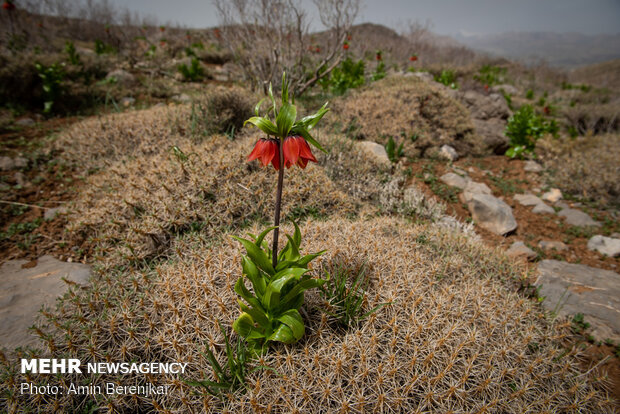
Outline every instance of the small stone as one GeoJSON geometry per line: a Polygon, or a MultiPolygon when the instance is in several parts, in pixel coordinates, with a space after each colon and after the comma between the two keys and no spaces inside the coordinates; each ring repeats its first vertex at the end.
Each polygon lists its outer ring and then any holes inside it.
{"type": "Polygon", "coordinates": [[[554,203],[562,199],[562,194],[560,190],[556,188],[552,188],[548,193],[543,194],[542,199],[549,202],[554,203]]]}
{"type": "Polygon", "coordinates": [[[26,180],[25,175],[21,172],[16,172],[14,176],[15,182],[16,180],[17,185],[24,187],[26,184],[26,180]]]}
{"type": "Polygon", "coordinates": [[[542,171],[542,166],[536,162],[534,161],[529,160],[524,163],[524,171],[529,172],[537,173],[542,171]]]}
{"type": "Polygon", "coordinates": [[[557,251],[564,251],[568,248],[567,245],[562,242],[558,241],[549,241],[543,240],[538,243],[538,247],[544,251],[556,250],[557,251]]]}
{"type": "Polygon", "coordinates": [[[541,201],[541,203],[535,206],[532,210],[533,213],[541,214],[543,213],[554,214],[555,210],[551,207],[541,201]]]}
{"type": "Polygon", "coordinates": [[[564,208],[557,214],[560,216],[565,217],[567,223],[574,226],[594,226],[599,227],[602,225],[595,221],[588,215],[580,210],[568,208],[564,208]]]}
{"type": "Polygon", "coordinates": [[[514,200],[520,203],[521,205],[526,206],[536,206],[542,203],[543,203],[541,199],[536,196],[532,194],[518,194],[514,196],[514,200]]]}
{"type": "Polygon", "coordinates": [[[482,183],[475,182],[470,180],[468,182],[460,196],[461,202],[468,203],[472,199],[473,194],[483,194],[492,195],[492,191],[486,184],[482,183]]]}
{"type": "Polygon", "coordinates": [[[190,96],[184,93],[178,95],[174,95],[171,99],[176,102],[181,103],[190,103],[191,101],[191,100],[190,96]]]}
{"type": "Polygon", "coordinates": [[[532,188],[532,192],[536,193],[540,193],[541,191],[541,189],[537,187],[533,187],[535,188],[532,188]]]}
{"type": "Polygon", "coordinates": [[[25,168],[28,164],[28,159],[21,157],[12,158],[5,156],[0,156],[0,171],[7,171],[16,168],[25,168]]]}
{"type": "Polygon", "coordinates": [[[135,102],[135,98],[131,97],[123,97],[120,102],[123,107],[127,107],[132,106],[135,102]]]}
{"type": "Polygon", "coordinates": [[[444,145],[440,148],[439,155],[439,156],[443,158],[453,162],[457,160],[458,159],[458,155],[455,149],[452,147],[448,145],[444,145]]]}
{"type": "Polygon", "coordinates": [[[22,118],[15,122],[16,125],[19,126],[28,127],[26,126],[31,126],[35,125],[35,121],[33,119],[29,118],[22,118]]]}
{"type": "Polygon", "coordinates": [[[456,187],[461,189],[465,189],[466,185],[467,187],[468,180],[457,174],[453,173],[446,173],[440,177],[440,180],[446,184],[450,186],[456,187]]]}
{"type": "Polygon", "coordinates": [[[587,245],[588,249],[597,251],[600,253],[610,257],[616,257],[620,256],[620,239],[602,236],[603,235],[595,235],[589,240],[587,245]]]}
{"type": "Polygon", "coordinates": [[[67,210],[65,207],[57,207],[55,208],[50,208],[46,210],[45,209],[44,218],[46,220],[52,220],[59,214],[66,214],[67,210]]]}
{"type": "Polygon", "coordinates": [[[363,150],[367,154],[373,159],[379,163],[388,166],[391,164],[385,148],[381,145],[375,142],[371,141],[360,141],[359,144],[363,150]]]}
{"type": "Polygon", "coordinates": [[[519,241],[514,242],[506,252],[509,257],[518,258],[524,258],[530,261],[537,257],[537,253],[532,250],[526,246],[523,242],[519,241]]]}
{"type": "Polygon", "coordinates": [[[615,238],[620,238],[620,233],[615,232],[611,234],[610,237],[615,238]]]}
{"type": "Polygon", "coordinates": [[[121,69],[117,69],[108,73],[105,78],[109,80],[111,79],[115,79],[117,83],[121,84],[125,86],[130,86],[134,82],[135,78],[132,74],[126,71],[121,69]]]}
{"type": "Polygon", "coordinates": [[[479,194],[473,194],[470,200],[467,204],[470,212],[474,221],[482,227],[498,235],[504,235],[516,229],[517,223],[513,216],[512,209],[506,203],[491,195],[477,193],[479,194]]]}
{"type": "Polygon", "coordinates": [[[495,93],[501,93],[511,95],[515,95],[519,94],[519,91],[515,86],[507,84],[499,84],[501,85],[496,85],[491,88],[491,91],[495,93]]]}

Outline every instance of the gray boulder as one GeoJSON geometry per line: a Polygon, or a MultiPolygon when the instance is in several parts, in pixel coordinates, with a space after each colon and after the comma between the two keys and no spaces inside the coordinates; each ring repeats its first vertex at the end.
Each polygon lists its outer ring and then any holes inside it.
{"type": "Polygon", "coordinates": [[[610,257],[616,257],[620,256],[620,239],[602,236],[603,235],[595,235],[589,240],[587,245],[588,249],[597,251],[602,254],[606,255],[610,257]]]}
{"type": "Polygon", "coordinates": [[[458,155],[455,149],[452,147],[448,145],[442,145],[439,151],[439,156],[445,159],[453,162],[457,160],[458,159],[458,155]]]}
{"type": "Polygon", "coordinates": [[[53,306],[58,296],[63,295],[67,289],[67,285],[62,279],[64,278],[79,285],[84,285],[88,283],[91,271],[89,265],[62,262],[51,256],[47,255],[38,259],[33,266],[29,266],[28,260],[12,260],[3,264],[0,269],[0,345],[9,348],[13,348],[17,346],[35,345],[39,342],[36,337],[31,334],[28,329],[36,320],[39,314],[39,309],[43,306],[53,306]]]}
{"type": "Polygon", "coordinates": [[[458,96],[465,106],[470,110],[472,118],[486,120],[493,118],[506,119],[510,116],[510,110],[507,105],[505,98],[502,95],[494,93],[487,95],[474,91],[470,90],[463,93],[458,95],[458,96]]]}
{"type": "Polygon", "coordinates": [[[378,163],[379,165],[389,166],[391,162],[384,147],[376,142],[370,141],[362,141],[358,144],[362,150],[378,163]]]}
{"type": "Polygon", "coordinates": [[[472,121],[477,135],[481,137],[484,144],[489,149],[495,154],[499,155],[503,155],[510,146],[509,143],[509,139],[504,133],[506,125],[506,121],[498,118],[494,118],[483,120],[474,118],[472,121]]]}
{"type": "Polygon", "coordinates": [[[509,257],[518,258],[523,258],[529,261],[533,260],[538,254],[528,247],[521,241],[517,241],[512,244],[509,249],[507,249],[506,253],[509,257]]]}
{"type": "Polygon", "coordinates": [[[457,174],[453,173],[446,173],[440,177],[440,180],[446,184],[450,186],[456,187],[460,189],[465,189],[467,185],[468,181],[469,180],[457,174]]]}
{"type": "Polygon", "coordinates": [[[512,210],[505,202],[491,195],[478,193],[479,194],[472,194],[468,204],[468,208],[475,222],[484,228],[498,235],[504,235],[516,229],[517,223],[513,215],[512,210]]]}
{"type": "Polygon", "coordinates": [[[539,293],[544,299],[542,303],[543,307],[549,311],[554,312],[559,316],[572,318],[577,313],[583,314],[586,322],[591,324],[592,335],[599,340],[611,339],[615,341],[620,341],[620,275],[614,272],[590,267],[585,265],[568,263],[554,260],[543,260],[538,267],[539,275],[535,285],[540,287],[539,293]]]}
{"type": "Polygon", "coordinates": [[[574,226],[591,226],[600,227],[601,224],[593,220],[590,216],[583,212],[579,210],[570,208],[564,208],[557,214],[560,216],[565,217],[567,223],[574,226]]]}

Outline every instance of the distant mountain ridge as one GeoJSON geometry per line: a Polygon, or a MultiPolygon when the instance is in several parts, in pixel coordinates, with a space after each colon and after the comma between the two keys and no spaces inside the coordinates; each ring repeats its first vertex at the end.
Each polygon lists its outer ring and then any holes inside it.
{"type": "Polygon", "coordinates": [[[553,66],[569,68],[602,62],[620,58],[620,33],[614,34],[586,35],[579,33],[527,32],[507,32],[498,34],[485,34],[465,35],[461,34],[453,36],[455,40],[473,49],[490,54],[523,61],[526,65],[544,61],[553,66]]]}

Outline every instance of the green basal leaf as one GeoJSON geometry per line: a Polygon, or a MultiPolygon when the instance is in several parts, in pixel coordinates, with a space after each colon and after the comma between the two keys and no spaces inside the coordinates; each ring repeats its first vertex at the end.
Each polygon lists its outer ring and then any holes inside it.
{"type": "Polygon", "coordinates": [[[317,257],[325,253],[326,251],[327,250],[322,250],[322,251],[315,253],[306,255],[297,261],[297,265],[304,268],[313,260],[317,257]]]}
{"type": "Polygon", "coordinates": [[[233,324],[233,329],[240,335],[247,338],[254,329],[254,321],[251,316],[247,313],[242,313],[235,321],[233,324]]]}
{"type": "Polygon", "coordinates": [[[238,300],[239,305],[242,311],[250,315],[254,321],[256,321],[263,331],[271,332],[271,324],[268,317],[262,309],[257,307],[251,308],[246,305],[242,302],[238,300]]]}
{"type": "Polygon", "coordinates": [[[235,236],[230,236],[244,245],[249,257],[254,264],[264,271],[270,275],[274,275],[275,273],[274,269],[266,253],[251,241],[235,236]]]}
{"type": "Polygon", "coordinates": [[[267,229],[260,233],[258,237],[255,237],[255,244],[260,247],[261,246],[263,241],[267,234],[277,228],[277,226],[273,226],[268,228],[267,229]]]}
{"type": "Polygon", "coordinates": [[[281,270],[285,268],[287,266],[280,266],[280,264],[283,260],[284,262],[284,258],[290,248],[290,245],[287,243],[283,249],[282,249],[278,255],[278,263],[277,268],[278,266],[280,271],[281,270]]]}
{"type": "Polygon", "coordinates": [[[292,136],[293,135],[299,135],[303,137],[306,141],[318,149],[324,152],[324,153],[328,153],[327,152],[310,134],[306,129],[302,127],[297,127],[299,128],[291,129],[292,136]]]}
{"type": "Polygon", "coordinates": [[[267,338],[268,340],[273,341],[277,341],[289,344],[296,342],[293,332],[287,325],[283,324],[276,329],[274,333],[267,338]]]}
{"type": "MultiPolygon", "coordinates": [[[[235,292],[244,299],[252,306],[258,309],[262,309],[261,304],[257,297],[254,296],[246,287],[243,281],[243,278],[239,278],[235,284],[234,289],[235,292]]],[[[249,311],[248,313],[253,316],[249,311]]]]}
{"type": "Polygon", "coordinates": [[[289,241],[290,248],[288,252],[287,252],[285,256],[286,260],[293,261],[297,261],[300,257],[298,246],[293,239],[288,235],[286,235],[289,241]]]}
{"type": "Polygon", "coordinates": [[[286,285],[299,279],[303,273],[308,271],[305,269],[294,268],[292,269],[287,269],[283,271],[284,275],[269,283],[265,291],[265,293],[262,299],[262,303],[266,310],[269,311],[274,309],[280,305],[280,295],[283,289],[286,285]]]}
{"type": "Polygon", "coordinates": [[[244,127],[248,122],[254,125],[267,134],[267,135],[278,136],[278,128],[269,119],[262,117],[255,116],[250,118],[244,122],[244,127]]]}
{"type": "Polygon", "coordinates": [[[304,335],[305,331],[304,323],[302,318],[297,309],[290,309],[277,318],[277,320],[283,323],[290,328],[293,334],[293,338],[297,341],[304,335]]]}
{"type": "Polygon", "coordinates": [[[290,104],[287,102],[282,105],[276,119],[276,125],[279,137],[283,139],[288,136],[295,121],[297,115],[297,111],[295,106],[290,104]]]}
{"type": "Polygon", "coordinates": [[[250,280],[257,295],[262,296],[266,287],[266,283],[264,279],[260,274],[259,269],[254,264],[245,254],[242,258],[242,267],[243,273],[250,280]]]}
{"type": "Polygon", "coordinates": [[[299,227],[296,222],[293,221],[293,222],[295,229],[293,237],[293,241],[297,248],[298,250],[301,244],[301,233],[299,227]]]}
{"type": "Polygon", "coordinates": [[[327,281],[322,279],[316,279],[312,278],[303,281],[295,285],[281,300],[281,309],[292,308],[298,308],[295,306],[291,306],[290,302],[296,300],[297,296],[300,295],[307,290],[310,289],[322,286],[327,281]]]}

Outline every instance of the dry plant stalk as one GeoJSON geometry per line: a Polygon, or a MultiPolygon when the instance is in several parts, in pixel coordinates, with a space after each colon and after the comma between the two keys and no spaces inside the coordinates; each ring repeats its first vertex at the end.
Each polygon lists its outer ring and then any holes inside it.
{"type": "Polygon", "coordinates": [[[318,52],[311,55],[307,53],[312,41],[309,31],[308,15],[299,2],[294,0],[238,0],[232,1],[214,0],[220,20],[222,40],[233,56],[246,77],[256,89],[263,89],[266,94],[269,83],[277,84],[281,73],[286,72],[291,82],[291,90],[296,95],[300,95],[339,64],[344,54],[342,45],[359,11],[359,0],[314,0],[322,23],[326,28],[327,35],[318,52]]]}

